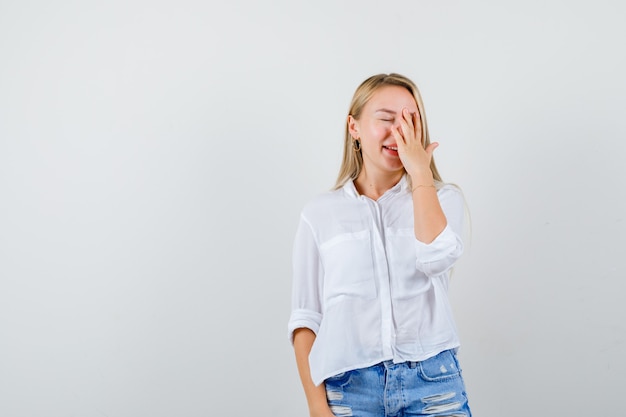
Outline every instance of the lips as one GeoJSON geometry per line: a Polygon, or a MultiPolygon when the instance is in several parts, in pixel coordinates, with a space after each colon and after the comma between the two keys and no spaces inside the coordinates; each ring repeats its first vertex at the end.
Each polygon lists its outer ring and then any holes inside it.
{"type": "Polygon", "coordinates": [[[394,151],[398,152],[396,151],[398,150],[397,146],[393,145],[383,145],[383,148],[394,151]]]}

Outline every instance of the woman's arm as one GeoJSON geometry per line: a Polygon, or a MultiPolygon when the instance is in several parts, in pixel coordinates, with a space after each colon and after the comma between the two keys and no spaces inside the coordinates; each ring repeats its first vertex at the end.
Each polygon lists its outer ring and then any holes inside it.
{"type": "Polygon", "coordinates": [[[335,417],[331,411],[327,401],[325,386],[322,382],[319,386],[315,386],[310,375],[309,356],[313,343],[316,337],[314,332],[307,328],[299,328],[294,331],[293,338],[293,342],[298,370],[306,397],[310,414],[311,417],[335,417]]]}
{"type": "Polygon", "coordinates": [[[400,119],[400,125],[392,127],[392,133],[396,140],[400,158],[406,171],[411,178],[414,213],[414,230],[416,239],[425,244],[429,244],[443,231],[447,224],[446,218],[439,202],[430,166],[434,150],[438,147],[438,143],[434,142],[425,147],[422,141],[422,128],[419,117],[416,113],[409,113],[408,109],[403,109],[400,119]]]}
{"type": "Polygon", "coordinates": [[[414,217],[414,231],[416,239],[428,245],[443,231],[447,224],[447,220],[441,207],[431,172],[427,171],[422,173],[412,173],[411,177],[413,185],[412,193],[414,217]]]}

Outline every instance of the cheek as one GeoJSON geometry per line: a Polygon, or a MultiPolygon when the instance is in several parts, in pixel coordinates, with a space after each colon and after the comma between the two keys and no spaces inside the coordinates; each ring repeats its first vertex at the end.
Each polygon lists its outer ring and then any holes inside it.
{"type": "Polygon", "coordinates": [[[371,135],[376,138],[381,139],[391,135],[391,131],[392,125],[391,123],[386,123],[388,124],[383,124],[375,126],[372,127],[371,131],[371,135]]]}

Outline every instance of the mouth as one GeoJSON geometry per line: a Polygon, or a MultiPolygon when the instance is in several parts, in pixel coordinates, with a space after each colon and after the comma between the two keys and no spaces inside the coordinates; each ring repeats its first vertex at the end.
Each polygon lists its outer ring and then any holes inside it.
{"type": "Polygon", "coordinates": [[[397,146],[390,146],[392,145],[387,146],[383,145],[383,148],[397,152],[398,149],[397,146]]]}

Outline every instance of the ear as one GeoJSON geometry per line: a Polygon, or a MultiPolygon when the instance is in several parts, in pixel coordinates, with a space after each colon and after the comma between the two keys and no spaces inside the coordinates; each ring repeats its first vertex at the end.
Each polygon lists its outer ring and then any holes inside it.
{"type": "Polygon", "coordinates": [[[347,120],[348,128],[350,135],[355,139],[359,139],[360,135],[359,136],[359,131],[358,120],[357,120],[351,115],[349,115],[347,120]]]}

